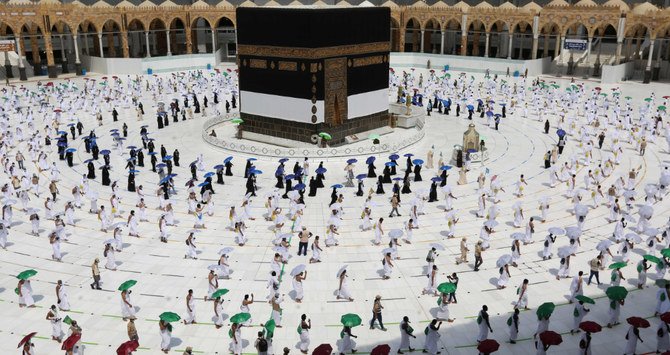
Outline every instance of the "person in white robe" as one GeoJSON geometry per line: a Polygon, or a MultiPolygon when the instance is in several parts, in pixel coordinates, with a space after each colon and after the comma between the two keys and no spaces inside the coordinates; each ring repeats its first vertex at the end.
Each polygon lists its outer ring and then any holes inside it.
{"type": "Polygon", "coordinates": [[[441,337],[439,330],[441,326],[442,322],[435,319],[426,327],[425,333],[426,337],[424,348],[424,351],[429,354],[434,355],[440,353],[438,344],[441,337]]]}

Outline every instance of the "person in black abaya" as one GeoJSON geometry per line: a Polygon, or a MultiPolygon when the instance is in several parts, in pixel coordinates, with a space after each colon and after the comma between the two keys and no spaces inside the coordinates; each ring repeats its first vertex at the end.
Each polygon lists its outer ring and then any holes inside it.
{"type": "Polygon", "coordinates": [[[283,199],[287,199],[288,198],[287,193],[292,190],[292,179],[286,179],[285,192],[282,196],[283,199]]]}
{"type": "Polygon", "coordinates": [[[434,180],[431,184],[429,195],[429,199],[428,202],[434,202],[438,201],[437,188],[437,184],[434,180]]]}
{"type": "Polygon", "coordinates": [[[88,170],[87,178],[90,179],[94,179],[96,178],[95,169],[93,162],[88,162],[87,166],[88,170]]]}
{"type": "Polygon", "coordinates": [[[376,188],[376,194],[384,194],[385,192],[383,186],[383,177],[379,175],[376,188]]]}
{"type": "Polygon", "coordinates": [[[180,151],[179,153],[178,149],[175,149],[173,153],[173,156],[174,166],[178,167],[181,165],[179,164],[180,158],[180,151]]]}
{"type": "Polygon", "coordinates": [[[144,167],[144,152],[143,154],[142,150],[138,150],[137,154],[137,158],[138,166],[140,167],[144,167]]]}
{"type": "Polygon", "coordinates": [[[329,204],[330,205],[331,205],[337,202],[338,196],[337,192],[337,188],[335,187],[333,187],[331,194],[331,200],[329,204]]]}
{"type": "Polygon", "coordinates": [[[251,194],[251,196],[256,196],[255,191],[255,186],[254,182],[253,175],[247,178],[246,185],[246,193],[244,194],[251,194]]]}
{"type": "Polygon", "coordinates": [[[309,191],[308,196],[312,197],[316,196],[317,191],[319,186],[318,187],[318,183],[317,179],[313,176],[310,178],[309,185],[309,191]]]}
{"type": "Polygon", "coordinates": [[[225,173],[226,176],[233,176],[232,169],[233,164],[231,163],[233,162],[229,161],[225,163],[226,172],[225,173]]]}
{"type": "Polygon", "coordinates": [[[157,115],[156,121],[157,119],[157,125],[158,129],[160,129],[164,128],[163,120],[162,119],[161,115],[157,115]]]}
{"type": "Polygon", "coordinates": [[[419,182],[422,181],[422,178],[420,173],[422,166],[417,164],[417,165],[414,166],[414,180],[415,182],[419,182]]]}
{"type": "Polygon", "coordinates": [[[391,159],[392,164],[393,163],[390,169],[390,174],[392,175],[396,175],[397,173],[396,168],[397,164],[397,160],[393,159],[391,159]]]}
{"type": "Polygon", "coordinates": [[[109,186],[111,183],[109,171],[109,167],[108,165],[104,165],[102,168],[102,185],[105,186],[109,186]]]}
{"type": "Polygon", "coordinates": [[[442,170],[440,177],[441,178],[440,187],[442,187],[446,186],[447,182],[447,176],[448,178],[447,170],[442,170]]]}
{"type": "Polygon", "coordinates": [[[69,151],[67,153],[66,151],[66,156],[67,164],[69,167],[73,167],[73,152],[69,151]]]}
{"type": "Polygon", "coordinates": [[[129,173],[128,178],[128,183],[127,190],[130,192],[134,192],[136,191],[135,184],[135,174],[133,173],[129,173]]]}
{"type": "Polygon", "coordinates": [[[407,177],[403,180],[403,184],[401,192],[403,194],[408,194],[412,192],[410,188],[410,181],[408,177],[407,177]]]}
{"type": "Polygon", "coordinates": [[[251,171],[252,167],[253,166],[251,161],[249,160],[247,160],[244,171],[244,178],[248,178],[249,176],[249,172],[251,171]]]}
{"type": "Polygon", "coordinates": [[[217,182],[217,184],[224,184],[223,175],[223,168],[220,168],[216,170],[217,182]]]}
{"type": "Polygon", "coordinates": [[[155,154],[153,154],[150,159],[152,167],[152,171],[155,172],[156,172],[156,169],[157,159],[155,154]]]}
{"type": "Polygon", "coordinates": [[[195,163],[192,163],[190,166],[190,170],[192,177],[193,180],[197,181],[197,168],[195,163]]]}
{"type": "Polygon", "coordinates": [[[410,170],[411,172],[412,166],[413,166],[412,161],[410,156],[408,156],[406,160],[406,170],[410,170]]]}
{"type": "Polygon", "coordinates": [[[385,183],[392,183],[391,176],[390,167],[387,165],[386,164],[383,170],[383,177],[382,182],[385,183]]]}
{"type": "Polygon", "coordinates": [[[359,179],[358,182],[358,188],[356,194],[356,196],[363,196],[364,194],[363,189],[364,185],[363,183],[363,179],[359,179]]]}
{"type": "Polygon", "coordinates": [[[110,165],[110,158],[109,154],[105,154],[104,156],[103,154],[103,160],[105,165],[110,165]]]}
{"type": "Polygon", "coordinates": [[[367,177],[369,178],[373,178],[377,177],[376,173],[375,172],[376,167],[374,166],[374,162],[370,162],[368,165],[368,170],[367,177]]]}

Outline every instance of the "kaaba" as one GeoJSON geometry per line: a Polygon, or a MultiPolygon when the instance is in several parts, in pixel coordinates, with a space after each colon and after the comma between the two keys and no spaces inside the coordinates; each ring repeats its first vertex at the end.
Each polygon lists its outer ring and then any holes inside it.
{"type": "Polygon", "coordinates": [[[255,8],[237,7],[237,28],[240,110],[243,131],[298,141],[315,143],[319,133],[324,132],[332,136],[331,145],[343,143],[347,136],[389,125],[388,77],[390,42],[390,9],[385,7],[328,9],[312,8],[255,8]]]}

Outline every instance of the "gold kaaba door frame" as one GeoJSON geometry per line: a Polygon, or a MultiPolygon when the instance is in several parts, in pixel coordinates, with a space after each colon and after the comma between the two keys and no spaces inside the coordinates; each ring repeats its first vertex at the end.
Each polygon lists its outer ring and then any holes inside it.
{"type": "Polygon", "coordinates": [[[347,57],[339,57],[337,58],[324,59],[324,86],[325,90],[324,107],[325,111],[324,115],[325,123],[332,127],[340,126],[348,116],[347,83],[347,57]]]}

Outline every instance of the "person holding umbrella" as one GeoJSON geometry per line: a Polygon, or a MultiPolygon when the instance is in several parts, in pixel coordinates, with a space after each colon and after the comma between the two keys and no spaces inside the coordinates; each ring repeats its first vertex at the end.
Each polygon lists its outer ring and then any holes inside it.
{"type": "Polygon", "coordinates": [[[439,330],[442,324],[442,321],[438,321],[437,319],[433,319],[429,325],[425,329],[426,338],[423,352],[428,353],[434,355],[442,353],[438,349],[438,345],[440,337],[439,330]]]}
{"type": "Polygon", "coordinates": [[[639,327],[645,328],[649,327],[649,322],[642,318],[636,317],[631,317],[627,319],[630,327],[626,334],[625,339],[627,340],[626,345],[624,352],[625,355],[636,354],[636,349],[638,340],[643,343],[644,342],[641,338],[639,332],[639,327]]]}
{"type": "Polygon", "coordinates": [[[411,352],[416,349],[411,348],[410,341],[410,337],[416,339],[416,337],[413,333],[413,328],[409,325],[410,321],[408,316],[404,316],[402,321],[401,321],[399,326],[401,334],[401,340],[398,349],[398,354],[403,354],[402,349],[407,349],[411,352]]]}
{"type": "Polygon", "coordinates": [[[304,298],[303,285],[302,281],[306,280],[307,274],[306,268],[304,264],[300,264],[293,269],[290,276],[293,276],[292,283],[293,289],[295,293],[295,298],[294,298],[297,303],[301,303],[303,298],[304,298]]]}
{"type": "Polygon", "coordinates": [[[493,331],[490,324],[487,305],[483,305],[481,309],[477,318],[477,323],[479,328],[479,332],[477,338],[477,342],[479,343],[488,338],[489,330],[492,334],[493,331]]]}
{"type": "Polygon", "coordinates": [[[311,319],[307,319],[307,315],[303,314],[301,316],[301,323],[297,330],[300,338],[299,347],[300,351],[304,354],[308,354],[309,346],[310,342],[309,331],[311,328],[311,319]]]}
{"type": "Polygon", "coordinates": [[[586,303],[595,304],[595,302],[591,298],[581,295],[575,296],[578,301],[574,308],[573,315],[573,327],[570,331],[570,334],[572,334],[580,332],[580,326],[584,317],[591,309],[586,308],[584,304],[586,303]]]}
{"type": "Polygon", "coordinates": [[[62,320],[59,315],[56,305],[52,305],[49,311],[46,316],[46,320],[50,321],[52,329],[52,339],[60,343],[62,340],[63,335],[62,328],[62,320]]]}
{"type": "Polygon", "coordinates": [[[346,267],[347,269],[347,264],[339,270],[337,276],[339,280],[339,285],[337,293],[337,299],[346,299],[353,303],[354,299],[351,296],[350,292],[348,288],[346,278],[348,277],[346,267]]]}
{"type": "Polygon", "coordinates": [[[35,348],[34,343],[31,342],[32,337],[36,334],[36,332],[32,332],[24,337],[18,345],[17,348],[22,348],[22,352],[21,355],[35,355],[35,348]]]}
{"type": "Polygon", "coordinates": [[[169,353],[171,340],[171,335],[172,327],[170,323],[161,319],[158,324],[159,326],[159,331],[161,339],[161,343],[160,345],[161,349],[165,354],[169,353]]]}
{"type": "MultiPolygon", "coordinates": [[[[121,302],[122,316],[124,321],[131,319],[136,319],[136,312],[135,307],[131,304],[130,295],[132,291],[128,287],[127,289],[123,289],[121,293],[121,302]]],[[[120,289],[126,284],[124,283],[120,289]]]]}
{"type": "Polygon", "coordinates": [[[613,286],[606,289],[606,294],[610,300],[610,307],[608,308],[609,318],[607,325],[608,328],[611,328],[616,325],[620,324],[619,319],[621,308],[625,302],[625,298],[627,295],[627,291],[624,287],[620,286],[613,286]]]}

